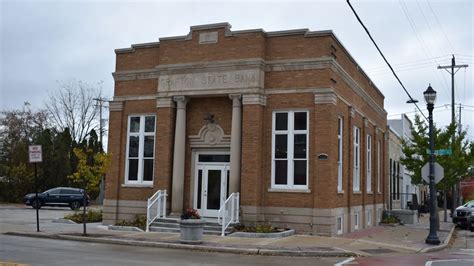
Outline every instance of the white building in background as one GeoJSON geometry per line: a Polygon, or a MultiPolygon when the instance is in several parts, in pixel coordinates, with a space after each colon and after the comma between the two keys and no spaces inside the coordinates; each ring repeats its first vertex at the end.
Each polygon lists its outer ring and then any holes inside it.
{"type": "MultiPolygon", "coordinates": [[[[418,204],[423,204],[425,195],[424,190],[419,188],[424,185],[412,185],[412,177],[413,173],[407,169],[401,163],[398,165],[396,165],[396,176],[400,179],[393,183],[391,179],[390,184],[397,184],[398,188],[392,191],[398,195],[391,195],[392,199],[395,197],[399,201],[399,205],[401,209],[409,209],[409,203],[413,203],[413,194],[416,194],[418,204]]],[[[412,137],[411,130],[413,126],[411,121],[405,114],[401,114],[400,119],[388,119],[388,125],[393,133],[394,133],[401,139],[402,139],[408,143],[411,144],[412,137]]]]}

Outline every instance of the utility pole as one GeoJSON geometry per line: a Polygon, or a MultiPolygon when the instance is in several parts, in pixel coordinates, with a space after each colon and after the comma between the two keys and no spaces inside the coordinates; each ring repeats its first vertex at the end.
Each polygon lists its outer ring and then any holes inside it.
{"type": "MultiPolygon", "coordinates": [[[[101,152],[103,152],[103,123],[102,112],[103,104],[103,103],[109,101],[105,98],[101,97],[97,98],[92,99],[97,102],[99,109],[99,131],[101,148],[101,152]]],[[[99,195],[97,201],[100,204],[104,203],[103,202],[105,191],[105,178],[103,175],[101,179],[99,195]]]]}
{"type": "Polygon", "coordinates": [[[458,122],[459,120],[458,125],[458,135],[460,135],[462,131],[462,126],[461,113],[462,105],[463,104],[459,103],[459,117],[458,122]]]}
{"type": "MultiPolygon", "coordinates": [[[[455,122],[455,105],[454,101],[455,97],[454,82],[454,76],[460,68],[467,68],[468,66],[467,64],[463,65],[456,65],[454,55],[452,55],[451,65],[443,66],[438,66],[438,69],[445,69],[450,75],[451,73],[452,96],[451,107],[452,111],[451,118],[451,124],[452,126],[455,122]],[[451,71],[447,70],[451,68],[451,71]],[[454,70],[457,69],[456,71],[454,70]]],[[[459,200],[459,183],[457,183],[457,184],[453,186],[452,193],[452,200],[451,213],[453,213],[456,206],[460,205],[459,200]]],[[[451,147],[453,150],[454,138],[455,136],[453,134],[451,147]]]]}

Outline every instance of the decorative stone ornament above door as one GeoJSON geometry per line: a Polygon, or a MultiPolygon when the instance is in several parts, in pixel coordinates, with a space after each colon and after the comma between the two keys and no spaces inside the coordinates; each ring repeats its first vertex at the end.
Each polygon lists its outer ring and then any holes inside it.
{"type": "Polygon", "coordinates": [[[230,135],[225,135],[222,127],[215,123],[208,123],[202,127],[197,135],[189,135],[190,144],[191,148],[204,148],[208,147],[217,148],[230,148],[230,139],[231,139],[230,135]]]}

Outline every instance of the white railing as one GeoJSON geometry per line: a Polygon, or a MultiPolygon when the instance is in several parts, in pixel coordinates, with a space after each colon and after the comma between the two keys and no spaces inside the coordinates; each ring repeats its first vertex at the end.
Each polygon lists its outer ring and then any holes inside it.
{"type": "Polygon", "coordinates": [[[167,198],[166,190],[158,190],[153,196],[148,199],[147,204],[147,215],[146,232],[149,232],[149,227],[157,218],[166,217],[166,196],[167,198]]]}
{"type": "Polygon", "coordinates": [[[232,193],[227,199],[221,207],[218,213],[218,223],[223,226],[222,227],[222,231],[221,235],[225,237],[225,231],[231,223],[238,223],[239,221],[239,200],[240,194],[238,193],[232,193]]]}

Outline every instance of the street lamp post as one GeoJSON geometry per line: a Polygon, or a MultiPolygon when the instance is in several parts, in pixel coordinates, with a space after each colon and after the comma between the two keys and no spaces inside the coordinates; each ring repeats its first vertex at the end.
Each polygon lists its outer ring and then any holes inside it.
{"type": "Polygon", "coordinates": [[[433,113],[434,105],[436,98],[436,92],[430,85],[424,93],[424,97],[427,104],[427,108],[429,113],[429,142],[430,150],[429,169],[429,173],[430,205],[430,223],[429,234],[424,243],[435,245],[439,245],[440,241],[437,235],[437,209],[435,185],[434,174],[434,165],[435,161],[434,152],[434,147],[433,124],[433,113]]]}

